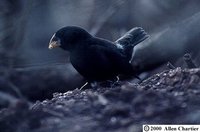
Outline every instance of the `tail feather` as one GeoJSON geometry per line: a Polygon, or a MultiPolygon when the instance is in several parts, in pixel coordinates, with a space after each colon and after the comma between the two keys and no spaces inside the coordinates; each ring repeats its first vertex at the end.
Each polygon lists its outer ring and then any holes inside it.
{"type": "Polygon", "coordinates": [[[123,36],[116,41],[115,42],[119,48],[123,49],[123,50],[127,57],[129,61],[131,61],[133,52],[134,45],[135,46],[149,37],[149,35],[147,35],[147,33],[140,27],[136,27],[134,28],[129,31],[123,36]]]}

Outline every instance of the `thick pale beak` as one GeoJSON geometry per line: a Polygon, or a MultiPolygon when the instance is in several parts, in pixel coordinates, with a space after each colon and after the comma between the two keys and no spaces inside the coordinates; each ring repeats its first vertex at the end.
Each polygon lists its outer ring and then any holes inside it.
{"type": "Polygon", "coordinates": [[[50,40],[49,45],[49,47],[47,48],[52,49],[58,47],[62,44],[60,44],[60,39],[55,36],[55,33],[50,40]]]}

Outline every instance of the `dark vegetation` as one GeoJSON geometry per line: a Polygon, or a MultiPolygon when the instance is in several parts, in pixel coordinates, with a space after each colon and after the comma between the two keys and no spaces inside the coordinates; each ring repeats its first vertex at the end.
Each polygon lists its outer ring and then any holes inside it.
{"type": "Polygon", "coordinates": [[[199,53],[200,17],[199,8],[200,2],[195,0],[168,0],[164,1],[154,0],[145,1],[119,0],[106,1],[108,0],[75,1],[71,0],[67,1],[63,0],[58,1],[50,0],[37,1],[9,0],[2,0],[0,3],[0,69],[0,131],[12,132],[15,131],[20,132],[35,131],[39,132],[60,131],[84,131],[88,132],[99,131],[114,131],[118,132],[125,131],[141,131],[141,124],[175,123],[180,124],[200,124],[200,119],[199,105],[200,85],[199,53]],[[78,90],[86,82],[73,68],[66,58],[68,54],[60,50],[52,51],[48,51],[48,42],[53,33],[62,27],[69,25],[76,25],[84,28],[94,35],[114,41],[121,36],[132,27],[139,26],[143,27],[151,36],[148,40],[135,47],[135,52],[132,63],[134,67],[140,74],[141,81],[134,79],[121,81],[114,87],[100,86],[94,89],[88,89],[78,90]]]}

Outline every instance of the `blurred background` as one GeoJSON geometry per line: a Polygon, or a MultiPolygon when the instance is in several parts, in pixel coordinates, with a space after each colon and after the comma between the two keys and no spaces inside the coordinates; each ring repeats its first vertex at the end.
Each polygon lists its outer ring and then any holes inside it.
{"type": "Polygon", "coordinates": [[[79,87],[84,83],[84,79],[75,71],[69,62],[68,53],[60,49],[48,50],[48,43],[54,32],[65,26],[76,25],[84,28],[92,34],[112,41],[116,40],[130,29],[137,26],[143,27],[145,31],[149,33],[151,37],[136,48],[133,64],[141,73],[149,71],[169,61],[175,63],[185,53],[191,53],[193,58],[198,62],[199,45],[200,33],[199,29],[200,25],[200,0],[122,0],[65,0],[1,0],[0,3],[0,86],[2,93],[10,94],[16,97],[22,96],[33,101],[51,98],[53,92],[64,92],[79,87]]]}

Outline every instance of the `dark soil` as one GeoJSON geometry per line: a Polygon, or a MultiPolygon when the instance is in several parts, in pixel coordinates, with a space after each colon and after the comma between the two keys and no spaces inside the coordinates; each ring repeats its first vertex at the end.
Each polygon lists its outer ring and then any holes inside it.
{"type": "Polygon", "coordinates": [[[200,95],[200,77],[197,75],[200,73],[200,69],[185,69],[177,68],[173,70],[168,70],[158,74],[156,74],[145,80],[139,84],[135,84],[127,81],[120,82],[120,85],[113,87],[101,87],[83,90],[76,89],[65,93],[54,93],[53,99],[35,102],[33,105],[28,105],[25,101],[19,100],[13,105],[0,111],[0,128],[1,132],[95,132],[133,132],[141,131],[142,127],[142,124],[200,124],[200,103],[199,99],[200,95]]]}

